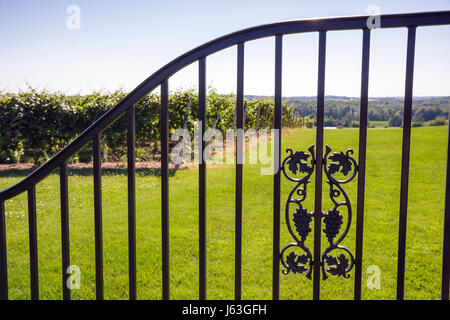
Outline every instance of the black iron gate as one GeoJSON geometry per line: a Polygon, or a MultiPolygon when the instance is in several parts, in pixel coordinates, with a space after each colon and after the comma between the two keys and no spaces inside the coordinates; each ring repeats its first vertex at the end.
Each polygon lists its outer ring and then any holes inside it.
{"type": "MultiPolygon", "coordinates": [[[[101,132],[122,115],[127,114],[128,188],[129,297],[136,300],[135,140],[135,104],[147,93],[160,86],[161,90],[161,106],[160,119],[161,131],[162,231],[163,299],[170,299],[169,219],[168,130],[168,106],[169,78],[176,72],[195,61],[199,62],[199,115],[203,130],[206,126],[206,59],[209,55],[231,46],[237,45],[237,77],[236,128],[243,129],[244,109],[244,53],[246,41],[275,36],[275,100],[274,129],[281,131],[282,64],[282,47],[283,35],[308,32],[319,32],[319,45],[316,143],[307,152],[288,150],[288,154],[274,176],[273,209],[273,299],[279,299],[280,265],[284,267],[283,273],[293,272],[304,274],[313,281],[313,299],[320,299],[320,281],[331,275],[347,277],[354,267],[354,299],[361,299],[361,287],[367,123],[370,29],[367,23],[370,16],[358,16],[285,22],[254,27],[224,36],[194,49],[177,58],[156,72],[96,121],[71,143],[52,158],[20,182],[0,192],[0,299],[8,299],[8,281],[5,212],[5,201],[24,192],[28,194],[31,299],[39,299],[38,259],[36,221],[36,185],[54,170],[59,169],[60,175],[62,254],[62,282],[64,299],[70,299],[70,291],[66,285],[67,275],[65,271],[70,264],[68,188],[67,159],[92,140],[94,160],[95,240],[96,297],[103,300],[103,253],[100,141],[101,132]],[[351,150],[335,152],[328,146],[324,147],[324,95],[326,38],[327,32],[335,30],[361,30],[363,39],[358,163],[353,157],[351,150]],[[295,184],[287,199],[285,212],[288,229],[295,241],[280,250],[281,172],[295,184]],[[350,229],[350,222],[353,217],[351,201],[345,192],[344,185],[352,181],[357,175],[358,187],[356,204],[356,248],[354,254],[342,244],[350,229]],[[301,204],[307,195],[307,183],[314,172],[316,181],[314,209],[310,212],[301,204]],[[322,188],[323,172],[329,185],[329,195],[334,205],[325,212],[322,208],[322,188]],[[311,230],[313,222],[314,246],[312,252],[304,243],[311,230]],[[321,237],[322,220],[328,244],[322,251],[321,237]],[[291,205],[297,206],[293,212],[291,205]]],[[[408,36],[404,112],[400,206],[400,217],[398,243],[397,299],[404,299],[405,255],[411,122],[415,37],[417,27],[450,24],[450,11],[380,15],[380,28],[408,28],[408,36]]],[[[199,167],[199,297],[206,300],[206,167],[204,161],[199,167]]],[[[241,299],[242,275],[242,185],[243,177],[242,162],[236,161],[235,222],[235,299],[241,299]]],[[[441,295],[444,300],[449,300],[450,283],[450,150],[447,145],[447,167],[441,295]]],[[[277,139],[275,156],[281,158],[281,133],[277,139]]],[[[236,148],[243,149],[242,140],[236,148]]]]}

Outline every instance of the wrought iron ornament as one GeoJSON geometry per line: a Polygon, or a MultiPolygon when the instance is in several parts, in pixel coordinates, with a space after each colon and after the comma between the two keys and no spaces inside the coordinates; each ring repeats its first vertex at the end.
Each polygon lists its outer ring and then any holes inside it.
{"type": "MultiPolygon", "coordinates": [[[[322,216],[325,226],[323,230],[330,245],[322,252],[321,261],[323,280],[327,279],[329,275],[335,275],[347,278],[355,263],[354,257],[350,250],[341,245],[351,226],[352,212],[351,204],[347,194],[341,185],[352,181],[357,174],[358,168],[356,161],[352,156],[353,150],[349,149],[345,152],[331,152],[332,150],[327,144],[323,161],[323,169],[328,179],[327,182],[330,187],[329,197],[335,206],[326,213],[322,212],[322,216]],[[341,212],[344,207],[346,225],[343,229],[344,217],[341,212]],[[334,238],[341,236],[336,240],[334,238]]],[[[283,274],[294,273],[303,273],[311,280],[313,265],[313,257],[305,242],[311,230],[310,225],[314,217],[314,212],[309,212],[302,204],[307,195],[307,186],[310,182],[310,178],[316,168],[316,160],[314,156],[314,144],[308,148],[309,154],[303,151],[298,151],[294,153],[292,149],[287,149],[288,156],[282,161],[281,170],[287,179],[296,183],[288,197],[285,212],[286,225],[295,242],[287,245],[281,250],[280,255],[281,262],[284,267],[283,274]],[[291,209],[293,203],[296,207],[291,217],[291,209]],[[292,225],[292,221],[295,228],[294,232],[292,225]]]]}

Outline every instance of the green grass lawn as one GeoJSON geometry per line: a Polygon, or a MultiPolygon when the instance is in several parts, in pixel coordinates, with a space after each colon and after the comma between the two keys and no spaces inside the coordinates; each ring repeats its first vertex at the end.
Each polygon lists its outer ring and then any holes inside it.
{"type": "MultiPolygon", "coordinates": [[[[447,134],[448,127],[412,128],[412,141],[407,234],[405,295],[406,299],[440,299],[440,293],[447,134]]],[[[396,299],[396,277],[402,131],[398,128],[368,129],[367,165],[363,265],[363,299],[396,299]],[[381,290],[367,289],[367,267],[377,265],[381,270],[381,290]]],[[[260,176],[260,166],[245,164],[243,194],[243,299],[272,299],[272,208],[273,176],[260,176]]],[[[235,171],[233,166],[215,166],[207,169],[207,299],[234,299],[234,195],[235,171]]],[[[197,299],[198,293],[198,169],[185,169],[176,171],[170,179],[170,245],[171,299],[197,299]]],[[[160,178],[157,174],[138,170],[137,183],[137,275],[139,299],[161,299],[161,255],[160,178]]],[[[127,208],[127,175],[105,172],[103,176],[104,265],[105,299],[128,299],[127,208]]],[[[92,176],[83,171],[72,171],[69,181],[71,263],[81,268],[81,289],[72,291],[72,299],[95,299],[94,230],[93,185],[92,176]]],[[[60,229],[59,176],[53,173],[37,186],[37,207],[40,295],[42,299],[58,299],[62,298],[60,229]]],[[[9,288],[10,299],[30,299],[29,286],[28,226],[26,193],[6,202],[9,288]]],[[[301,274],[280,275],[280,299],[312,299],[312,282],[301,274]]],[[[332,277],[321,283],[321,298],[326,299],[353,299],[354,270],[350,278],[332,277]]],[[[325,130],[325,142],[336,151],[352,148],[358,155],[358,129],[325,130]]],[[[282,152],[288,147],[298,150],[306,150],[315,140],[315,130],[299,129],[290,131],[283,136],[282,152]]],[[[344,244],[354,253],[355,243],[355,218],[344,244]]],[[[281,247],[292,242],[282,214],[281,227],[281,247]]],[[[21,176],[3,175],[0,179],[0,190],[20,180],[21,176]]],[[[289,191],[294,185],[282,176],[282,213],[289,191]]],[[[344,186],[349,195],[356,213],[356,180],[344,186]]],[[[327,187],[324,183],[323,202],[324,211],[332,207],[327,187]]],[[[314,191],[310,187],[305,204],[309,211],[313,211],[314,191]]],[[[313,250],[312,233],[306,244],[313,250]]],[[[322,236],[323,245],[327,244],[326,237],[322,236]]]]}

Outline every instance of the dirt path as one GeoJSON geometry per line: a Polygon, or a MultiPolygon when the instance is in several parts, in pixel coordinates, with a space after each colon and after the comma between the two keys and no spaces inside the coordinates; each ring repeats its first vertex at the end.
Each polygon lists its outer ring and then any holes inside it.
{"type": "MultiPolygon", "coordinates": [[[[29,171],[37,168],[37,166],[32,163],[21,163],[17,164],[0,164],[0,171],[9,171],[13,170],[18,171],[29,171]]],[[[127,163],[119,162],[102,162],[102,169],[127,169],[127,163]]],[[[138,169],[143,168],[158,169],[161,167],[159,161],[149,161],[145,162],[136,162],[136,168],[138,169]]],[[[73,164],[68,164],[69,169],[89,169],[93,168],[93,163],[77,163],[73,164]]],[[[196,164],[183,164],[178,167],[178,169],[191,168],[195,168],[199,166],[196,164]]],[[[169,163],[169,168],[172,169],[177,168],[173,163],[169,163]]]]}

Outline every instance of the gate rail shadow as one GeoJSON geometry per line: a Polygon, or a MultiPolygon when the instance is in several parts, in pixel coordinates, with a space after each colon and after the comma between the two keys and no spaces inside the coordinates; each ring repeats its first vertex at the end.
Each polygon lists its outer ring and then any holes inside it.
{"type": "MultiPolygon", "coordinates": [[[[281,130],[282,66],[282,47],[283,35],[308,32],[319,32],[319,43],[316,140],[314,158],[316,182],[322,182],[322,168],[327,165],[323,142],[324,130],[324,95],[326,38],[327,32],[338,30],[362,30],[362,62],[358,164],[354,163],[357,170],[356,245],[354,261],[355,272],[354,299],[361,299],[365,173],[367,126],[369,59],[371,29],[367,27],[368,16],[355,16],[320,19],[310,19],[269,24],[246,29],[224,36],[200,46],[180,56],[157,71],[138,86],[116,105],[104,114],[81,134],[44,164],[18,183],[0,192],[0,299],[8,299],[8,280],[5,211],[5,201],[27,191],[28,196],[31,299],[39,299],[38,261],[36,215],[36,185],[53,171],[59,169],[60,175],[61,225],[62,245],[62,273],[63,299],[70,299],[70,291],[65,284],[69,275],[65,272],[70,264],[68,186],[68,172],[67,159],[92,140],[94,190],[96,299],[103,299],[103,262],[101,168],[100,139],[102,131],[124,114],[127,118],[128,227],[129,265],[129,299],[136,299],[136,276],[135,133],[135,103],[145,95],[159,86],[161,91],[160,129],[161,134],[162,250],[162,287],[163,299],[170,299],[169,272],[169,222],[168,109],[169,77],[191,63],[198,61],[199,118],[202,124],[202,136],[206,126],[206,59],[209,55],[232,46],[237,46],[237,74],[236,129],[243,129],[244,102],[244,51],[246,41],[267,37],[275,37],[275,94],[274,129],[281,130]]],[[[402,158],[398,244],[397,299],[404,299],[405,260],[407,212],[414,58],[416,27],[450,24],[450,11],[418,13],[380,15],[381,28],[408,28],[408,34],[403,129],[402,158]]],[[[199,299],[206,299],[206,166],[204,162],[199,165],[199,299]]],[[[235,219],[235,299],[241,299],[242,267],[241,261],[242,237],[242,187],[243,175],[242,164],[236,163],[235,219]]],[[[322,263],[320,254],[321,222],[325,216],[321,207],[322,196],[321,183],[317,183],[315,191],[315,208],[311,215],[314,220],[314,256],[311,260],[314,299],[319,299],[322,263]]],[[[278,170],[274,177],[273,202],[273,299],[279,299],[280,253],[280,179],[282,170],[278,170]]],[[[447,164],[441,294],[442,299],[449,300],[450,268],[450,172],[449,167],[450,149],[447,144],[447,164]]],[[[281,157],[281,134],[279,134],[275,156],[281,157]]]]}

